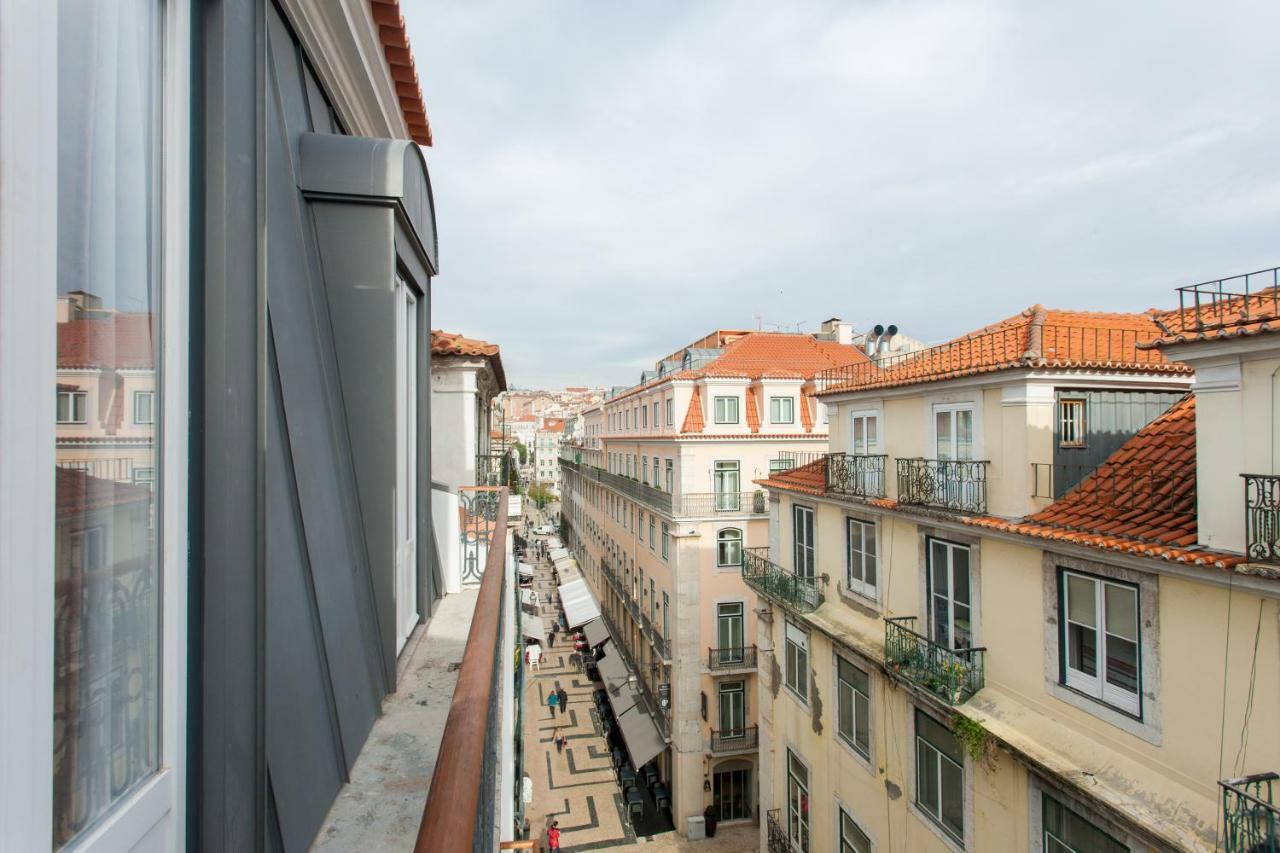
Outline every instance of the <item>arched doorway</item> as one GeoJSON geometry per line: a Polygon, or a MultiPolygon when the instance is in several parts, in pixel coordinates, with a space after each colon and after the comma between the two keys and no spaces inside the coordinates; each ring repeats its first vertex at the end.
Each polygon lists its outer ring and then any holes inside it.
{"type": "Polygon", "coordinates": [[[714,767],[712,777],[712,804],[718,811],[720,821],[744,820],[752,817],[755,798],[754,793],[753,764],[750,760],[738,758],[725,761],[714,767]]]}

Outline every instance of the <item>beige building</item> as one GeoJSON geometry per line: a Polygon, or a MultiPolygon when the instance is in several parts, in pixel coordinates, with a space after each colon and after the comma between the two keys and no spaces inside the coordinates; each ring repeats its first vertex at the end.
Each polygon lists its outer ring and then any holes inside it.
{"type": "MultiPolygon", "coordinates": [[[[614,646],[641,683],[657,734],[655,764],[671,795],[670,811],[677,832],[685,834],[690,817],[700,818],[710,805],[724,822],[757,820],[757,672],[755,595],[742,582],[741,565],[746,549],[767,544],[768,498],[752,481],[818,455],[828,446],[824,408],[814,397],[816,373],[867,360],[844,329],[845,343],[801,334],[719,331],[662,359],[635,384],[585,411],[574,441],[564,447],[563,531],[608,622],[614,646]]],[[[631,754],[639,770],[652,756],[631,754]]]]}
{"type": "Polygon", "coordinates": [[[1205,331],[1179,314],[1114,315],[1049,311],[1039,307],[939,347],[822,375],[820,397],[831,410],[831,452],[819,461],[763,480],[771,495],[769,552],[749,555],[744,578],[759,594],[760,809],[762,850],[780,851],[1106,851],[1275,849],[1276,814],[1268,774],[1280,767],[1278,630],[1276,430],[1272,416],[1280,340],[1256,325],[1205,331]]]}

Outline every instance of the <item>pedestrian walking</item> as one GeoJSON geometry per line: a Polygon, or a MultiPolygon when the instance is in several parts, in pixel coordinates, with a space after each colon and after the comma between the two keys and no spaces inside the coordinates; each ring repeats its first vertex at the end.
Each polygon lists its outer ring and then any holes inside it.
{"type": "Polygon", "coordinates": [[[562,687],[557,690],[560,709],[560,713],[563,715],[567,713],[568,695],[566,690],[562,687]]]}
{"type": "Polygon", "coordinates": [[[555,634],[554,630],[549,632],[547,638],[547,642],[548,648],[552,648],[554,645],[555,634]]]}
{"type": "Polygon", "coordinates": [[[563,752],[564,744],[564,739],[560,729],[556,728],[554,732],[554,741],[558,754],[563,752]]]}
{"type": "Polygon", "coordinates": [[[558,822],[553,821],[547,833],[548,847],[550,853],[560,853],[560,831],[558,827],[558,822]]]}
{"type": "Polygon", "coordinates": [[[554,719],[559,701],[558,691],[552,690],[547,699],[547,705],[548,705],[551,718],[554,719]]]}

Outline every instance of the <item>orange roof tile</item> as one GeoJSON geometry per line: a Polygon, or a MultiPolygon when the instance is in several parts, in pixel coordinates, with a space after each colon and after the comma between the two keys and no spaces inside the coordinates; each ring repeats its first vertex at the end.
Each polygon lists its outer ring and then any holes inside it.
{"type": "Polygon", "coordinates": [[[148,313],[118,313],[95,317],[77,319],[57,325],[57,368],[150,369],[154,367],[154,351],[155,342],[151,325],[152,315],[148,313]]]}
{"type": "Polygon", "coordinates": [[[373,19],[379,30],[379,37],[396,91],[402,113],[412,141],[424,146],[433,145],[432,132],[426,114],[423,96],[399,0],[370,0],[370,8],[373,19]]]}
{"type": "Polygon", "coordinates": [[[1204,303],[1161,313],[1155,317],[1163,336],[1143,346],[1154,347],[1178,343],[1243,337],[1280,331],[1280,288],[1272,287],[1248,295],[1242,294],[1216,299],[1212,294],[1206,294],[1204,303]]]}
{"type": "Polygon", "coordinates": [[[800,410],[801,426],[806,433],[812,433],[814,424],[813,410],[810,408],[815,404],[811,392],[802,390],[801,397],[799,402],[800,410]]]}
{"type": "Polygon", "coordinates": [[[448,333],[441,330],[431,330],[431,355],[442,357],[455,356],[488,358],[493,369],[501,390],[506,390],[505,373],[501,362],[499,346],[482,340],[468,338],[458,334],[448,333]]]}
{"type": "Polygon", "coordinates": [[[745,411],[746,423],[751,433],[759,433],[761,423],[759,407],[759,395],[757,391],[754,387],[748,387],[746,392],[745,403],[746,413],[745,411]]]}
{"type": "Polygon", "coordinates": [[[1127,372],[1189,373],[1192,369],[1141,346],[1160,337],[1154,311],[1143,313],[1104,313],[1048,309],[1036,304],[1019,314],[937,346],[889,358],[879,363],[868,363],[826,373],[821,394],[926,383],[1016,368],[1100,369],[1127,372]]]}
{"type": "Polygon", "coordinates": [[[695,386],[693,391],[688,409],[681,428],[683,433],[702,433],[705,424],[702,411],[701,392],[699,387],[695,386]]]}
{"type": "Polygon", "coordinates": [[[826,481],[827,459],[823,457],[811,463],[772,474],[767,478],[754,481],[761,486],[814,495],[824,495],[826,491],[826,481]]]}

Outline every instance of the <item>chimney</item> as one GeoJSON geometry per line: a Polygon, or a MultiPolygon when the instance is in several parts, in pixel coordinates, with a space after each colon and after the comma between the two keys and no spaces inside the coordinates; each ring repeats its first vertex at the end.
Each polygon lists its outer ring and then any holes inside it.
{"type": "Polygon", "coordinates": [[[854,336],[852,324],[844,322],[839,318],[831,318],[821,323],[819,335],[826,339],[844,345],[852,345],[854,336]]]}

